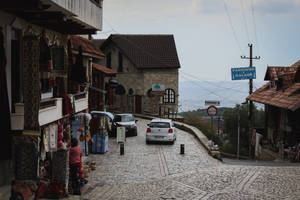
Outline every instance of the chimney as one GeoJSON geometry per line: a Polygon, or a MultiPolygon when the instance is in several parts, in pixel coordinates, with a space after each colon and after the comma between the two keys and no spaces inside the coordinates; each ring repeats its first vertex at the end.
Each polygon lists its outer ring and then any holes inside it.
{"type": "Polygon", "coordinates": [[[276,82],[277,90],[279,90],[283,88],[283,77],[281,76],[279,76],[277,81],[276,82]]]}

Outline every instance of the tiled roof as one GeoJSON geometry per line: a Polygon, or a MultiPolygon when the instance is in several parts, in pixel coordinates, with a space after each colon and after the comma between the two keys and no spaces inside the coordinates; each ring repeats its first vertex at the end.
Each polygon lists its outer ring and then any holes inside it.
{"type": "Polygon", "coordinates": [[[109,44],[114,43],[120,50],[123,54],[127,56],[130,61],[138,68],[142,69],[153,68],[180,68],[180,65],[178,57],[175,43],[173,35],[129,35],[113,34],[102,44],[101,49],[105,49],[109,44]]]}
{"type": "Polygon", "coordinates": [[[78,53],[78,50],[79,46],[82,46],[83,54],[85,56],[89,56],[102,59],[101,58],[105,57],[104,53],[99,49],[99,47],[90,40],[84,38],[79,36],[73,35],[69,38],[71,39],[72,49],[75,53],[78,53]]]}
{"type": "Polygon", "coordinates": [[[273,105],[274,106],[294,111],[300,107],[300,83],[295,83],[291,85],[291,86],[284,90],[277,90],[277,86],[271,87],[270,88],[270,83],[268,83],[263,86],[246,98],[250,100],[269,105],[273,105]]]}
{"type": "Polygon", "coordinates": [[[296,67],[300,66],[300,60],[297,61],[297,62],[290,66],[292,67],[296,67]]]}
{"type": "Polygon", "coordinates": [[[100,71],[107,75],[114,75],[118,73],[114,70],[98,64],[94,63],[92,63],[92,67],[99,71],[100,71]]]}
{"type": "Polygon", "coordinates": [[[300,81],[298,76],[300,76],[300,68],[296,67],[293,65],[290,67],[268,67],[265,77],[265,80],[270,80],[269,82],[254,92],[254,93],[247,97],[248,100],[250,100],[265,104],[270,105],[294,111],[300,107],[300,81]],[[277,85],[272,85],[275,83],[277,85]]]}
{"type": "Polygon", "coordinates": [[[265,76],[264,80],[266,81],[269,80],[275,81],[278,80],[278,77],[285,74],[289,73],[291,74],[295,74],[297,70],[297,67],[290,67],[274,66],[268,66],[265,76]]]}

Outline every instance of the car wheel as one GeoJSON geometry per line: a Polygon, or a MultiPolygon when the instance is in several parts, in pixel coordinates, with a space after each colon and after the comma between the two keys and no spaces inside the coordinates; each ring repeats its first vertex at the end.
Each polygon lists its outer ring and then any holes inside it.
{"type": "Polygon", "coordinates": [[[151,144],[149,143],[151,142],[146,140],[146,144],[151,144]]]}

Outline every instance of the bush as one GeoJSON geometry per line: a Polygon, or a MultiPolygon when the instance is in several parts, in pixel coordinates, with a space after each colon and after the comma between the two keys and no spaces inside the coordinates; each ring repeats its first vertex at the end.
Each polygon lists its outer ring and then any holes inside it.
{"type": "MultiPolygon", "coordinates": [[[[226,142],[228,143],[224,143],[220,148],[220,149],[222,152],[236,155],[237,153],[237,145],[230,142],[226,142]]],[[[240,156],[249,156],[249,153],[247,148],[240,146],[240,156]]]]}
{"type": "Polygon", "coordinates": [[[211,127],[210,120],[207,120],[203,119],[201,115],[197,114],[188,114],[184,119],[184,123],[191,125],[197,128],[209,139],[213,140],[216,145],[217,143],[220,147],[222,144],[222,142],[218,136],[216,132],[216,128],[214,126],[213,128],[213,132],[211,131],[211,127]]]}

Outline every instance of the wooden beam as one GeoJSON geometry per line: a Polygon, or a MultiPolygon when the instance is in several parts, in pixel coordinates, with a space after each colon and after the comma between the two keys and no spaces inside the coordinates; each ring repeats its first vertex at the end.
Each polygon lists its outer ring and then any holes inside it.
{"type": "Polygon", "coordinates": [[[66,19],[65,15],[60,12],[43,12],[39,11],[41,12],[27,12],[19,14],[22,15],[24,19],[29,20],[27,21],[42,20],[55,20],[59,21],[63,20],[66,21],[66,19]]]}

